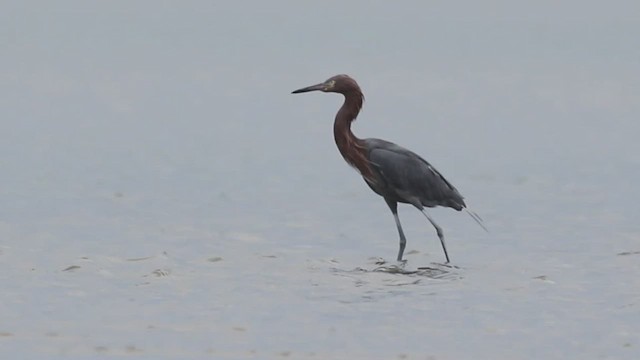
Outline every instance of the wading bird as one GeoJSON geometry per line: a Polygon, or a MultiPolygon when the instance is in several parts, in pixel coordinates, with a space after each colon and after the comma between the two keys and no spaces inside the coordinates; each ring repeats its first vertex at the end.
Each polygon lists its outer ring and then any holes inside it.
{"type": "Polygon", "coordinates": [[[425,210],[425,207],[434,207],[438,206],[449,207],[459,211],[463,209],[481,226],[486,230],[478,215],[468,210],[463,198],[456,188],[443,177],[432,165],[415,153],[391,142],[375,138],[359,139],[351,131],[351,124],[357,117],[363,105],[364,96],[357,82],[347,75],[336,75],[322,83],[295,90],[293,94],[315,91],[332,92],[344,95],[344,103],[336,115],[334,125],[334,136],[337,147],[347,163],[359,171],[370,188],[379,195],[383,197],[393,214],[399,235],[399,249],[397,260],[401,262],[406,245],[406,239],[397,212],[397,202],[411,204],[422,212],[435,229],[441,243],[447,263],[449,259],[442,230],[425,210]]]}

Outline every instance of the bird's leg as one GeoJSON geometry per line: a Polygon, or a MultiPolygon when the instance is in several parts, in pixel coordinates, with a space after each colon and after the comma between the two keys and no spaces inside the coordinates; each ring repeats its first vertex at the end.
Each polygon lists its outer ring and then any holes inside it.
{"type": "Polygon", "coordinates": [[[421,211],[426,217],[429,221],[434,227],[436,229],[437,235],[439,238],[446,258],[446,262],[449,263],[450,262],[448,254],[445,243],[443,232],[442,230],[435,222],[427,213],[424,209],[420,209],[421,211]]]}
{"type": "Polygon", "coordinates": [[[403,254],[406,246],[406,240],[400,221],[397,211],[397,202],[389,199],[385,199],[390,209],[393,214],[398,231],[399,235],[399,253],[398,251],[397,261],[402,261],[403,254]]]}
{"type": "Polygon", "coordinates": [[[399,250],[398,254],[397,261],[402,261],[403,253],[405,249],[406,245],[406,239],[402,229],[398,214],[396,211],[393,215],[396,223],[399,235],[399,250]]]}

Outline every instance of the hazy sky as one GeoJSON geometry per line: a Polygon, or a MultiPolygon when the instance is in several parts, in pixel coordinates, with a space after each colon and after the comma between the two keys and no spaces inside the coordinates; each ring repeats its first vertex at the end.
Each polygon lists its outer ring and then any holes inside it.
{"type": "Polygon", "coordinates": [[[354,131],[362,137],[385,137],[417,151],[459,178],[488,175],[505,178],[553,173],[577,174],[577,166],[587,172],[591,162],[616,173],[639,165],[636,136],[639,132],[640,58],[640,6],[638,2],[556,1],[515,2],[377,1],[266,2],[164,1],[66,1],[52,2],[29,1],[8,3],[0,16],[2,46],[0,60],[0,103],[2,107],[0,160],[5,176],[4,191],[94,191],[98,188],[177,191],[191,187],[239,191],[257,178],[275,183],[308,182],[319,175],[340,178],[350,171],[336,154],[331,135],[331,121],[341,99],[334,95],[292,96],[289,91],[323,80],[337,73],[347,73],[359,80],[368,100],[354,131]]]}

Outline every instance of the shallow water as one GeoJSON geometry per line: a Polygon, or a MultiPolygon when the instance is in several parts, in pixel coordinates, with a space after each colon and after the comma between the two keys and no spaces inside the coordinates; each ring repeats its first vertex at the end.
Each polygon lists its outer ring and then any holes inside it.
{"type": "MultiPolygon", "coordinates": [[[[174,357],[213,358],[471,358],[478,356],[502,358],[633,357],[638,348],[638,237],[631,226],[617,230],[587,223],[593,215],[588,211],[561,218],[532,220],[524,214],[500,213],[507,226],[491,220],[496,214],[486,211],[491,233],[485,234],[467,216],[444,217],[454,267],[440,265],[444,257],[431,227],[403,208],[409,240],[406,265],[393,261],[397,247],[392,220],[383,203],[377,203],[364,191],[349,202],[367,204],[380,220],[376,227],[367,214],[351,215],[352,223],[361,222],[365,225],[335,225],[346,211],[337,206],[334,215],[285,225],[257,220],[246,226],[219,218],[207,227],[205,219],[180,218],[173,220],[141,216],[68,216],[31,222],[30,226],[3,226],[3,235],[2,352],[30,356],[91,358],[106,355],[130,355],[141,358],[174,357]],[[219,223],[227,223],[228,229],[217,230],[219,223]]],[[[127,194],[114,198],[110,209],[116,214],[127,194]]],[[[632,223],[632,219],[614,218],[607,223],[632,223]]],[[[327,202],[340,204],[347,201],[337,197],[327,202]]],[[[431,211],[444,216],[446,211],[431,211]]]]}
{"type": "Polygon", "coordinates": [[[5,115],[0,122],[0,160],[4,180],[0,192],[0,355],[4,358],[64,358],[367,359],[631,359],[640,357],[640,228],[637,224],[640,169],[638,50],[629,34],[638,34],[637,4],[623,9],[585,4],[478,7],[414,2],[403,8],[388,2],[304,4],[286,1],[254,6],[190,2],[183,7],[104,4],[91,8],[78,1],[54,8],[14,5],[0,20],[11,29],[0,88],[5,115]],[[368,101],[353,131],[361,137],[378,136],[400,143],[429,159],[465,196],[470,206],[484,218],[488,234],[465,214],[442,208],[429,211],[444,230],[452,265],[447,265],[434,230],[419,212],[402,205],[400,214],[407,237],[406,263],[395,263],[398,243],[394,220],[386,206],[341,159],[331,139],[331,122],[341,98],[324,94],[290,95],[290,91],[342,72],[350,73],[361,83],[368,101]]]}

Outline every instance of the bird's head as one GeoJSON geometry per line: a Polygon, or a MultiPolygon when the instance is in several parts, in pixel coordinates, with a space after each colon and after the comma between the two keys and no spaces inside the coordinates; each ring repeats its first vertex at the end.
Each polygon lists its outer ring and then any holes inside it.
{"type": "Polygon", "coordinates": [[[358,85],[354,79],[347,75],[341,74],[332,77],[321,83],[296,90],[291,93],[295,94],[313,91],[332,92],[344,94],[354,91],[361,93],[360,89],[358,85]]]}

